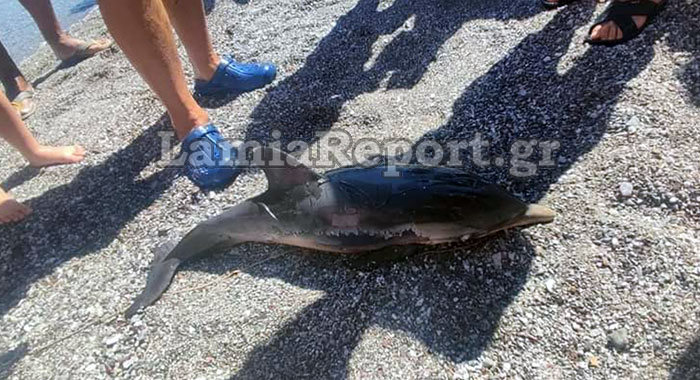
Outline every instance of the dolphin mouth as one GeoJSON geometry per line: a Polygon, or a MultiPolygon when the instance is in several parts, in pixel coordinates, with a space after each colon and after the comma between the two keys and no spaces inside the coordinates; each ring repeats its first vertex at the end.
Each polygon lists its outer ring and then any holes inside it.
{"type": "Polygon", "coordinates": [[[521,216],[517,217],[489,233],[490,234],[500,231],[517,227],[528,226],[536,224],[543,224],[552,222],[556,218],[556,213],[551,209],[545,206],[537,204],[530,204],[525,212],[521,216]]]}
{"type": "Polygon", "coordinates": [[[545,206],[537,204],[530,204],[524,215],[519,219],[525,224],[519,224],[522,225],[548,223],[552,222],[556,218],[556,213],[551,209],[545,206]]]}

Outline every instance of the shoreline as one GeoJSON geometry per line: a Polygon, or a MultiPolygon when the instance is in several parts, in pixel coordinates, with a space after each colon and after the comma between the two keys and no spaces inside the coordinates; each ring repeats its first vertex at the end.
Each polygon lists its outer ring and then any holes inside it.
{"type": "MultiPolygon", "coordinates": [[[[14,25],[11,29],[6,30],[1,37],[3,43],[13,59],[16,63],[21,64],[28,59],[45,43],[36,24],[27,11],[17,1],[13,1],[5,6],[10,8],[4,10],[8,16],[13,18],[3,19],[0,16],[0,23],[14,25]]],[[[97,7],[94,0],[84,0],[76,4],[71,4],[73,0],[53,1],[54,9],[63,28],[69,31],[75,24],[83,20],[93,9],[97,7]]]]}
{"type": "MultiPolygon", "coordinates": [[[[47,43],[42,39],[38,47],[29,55],[23,60],[17,64],[20,70],[30,82],[34,82],[45,74],[56,68],[60,62],[56,58],[47,43]]],[[[99,24],[102,22],[99,14],[99,10],[96,6],[87,11],[83,17],[76,21],[67,29],[68,33],[77,38],[88,40],[105,36],[109,36],[105,26],[99,24]],[[96,22],[97,18],[101,21],[96,22]]]]}

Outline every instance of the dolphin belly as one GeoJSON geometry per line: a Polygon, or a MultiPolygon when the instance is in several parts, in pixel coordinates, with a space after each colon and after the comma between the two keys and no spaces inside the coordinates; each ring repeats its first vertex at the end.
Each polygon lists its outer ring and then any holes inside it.
{"type": "Polygon", "coordinates": [[[390,246],[411,245],[434,245],[459,241],[480,232],[463,226],[448,224],[429,223],[414,225],[402,225],[381,229],[331,229],[321,230],[306,234],[282,235],[271,240],[275,243],[322,251],[340,253],[359,253],[382,249],[390,246]]]}

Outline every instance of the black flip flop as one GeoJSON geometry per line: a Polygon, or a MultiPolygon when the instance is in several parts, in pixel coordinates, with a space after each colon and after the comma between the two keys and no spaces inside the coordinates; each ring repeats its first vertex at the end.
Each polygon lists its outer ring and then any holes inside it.
{"type": "Polygon", "coordinates": [[[560,0],[556,1],[548,0],[541,0],[542,5],[547,9],[554,9],[568,5],[578,0],[560,0]]]}
{"type": "Polygon", "coordinates": [[[614,22],[620,29],[623,35],[621,39],[611,40],[593,40],[589,37],[583,42],[593,45],[599,45],[611,47],[628,42],[638,36],[646,27],[650,25],[658,14],[663,10],[667,3],[667,0],[662,0],[659,4],[649,0],[640,0],[620,1],[618,0],[613,2],[603,15],[603,19],[592,26],[589,31],[589,36],[595,27],[610,21],[614,22]],[[647,21],[640,27],[638,27],[631,16],[647,16],[647,21]]]}

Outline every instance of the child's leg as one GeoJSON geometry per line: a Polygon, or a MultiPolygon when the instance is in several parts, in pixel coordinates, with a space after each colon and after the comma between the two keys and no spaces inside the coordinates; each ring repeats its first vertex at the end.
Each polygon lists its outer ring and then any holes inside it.
{"type": "Polygon", "coordinates": [[[85,152],[83,148],[78,146],[55,147],[40,145],[25,126],[17,113],[14,109],[4,93],[0,93],[0,136],[15,148],[29,161],[31,165],[39,167],[52,165],[76,163],[80,161],[84,158],[85,152]]]}
{"type": "Polygon", "coordinates": [[[0,41],[0,80],[5,88],[7,96],[12,99],[16,97],[20,92],[25,91],[33,90],[32,86],[27,81],[20,71],[2,43],[0,41]]]}
{"type": "Polygon", "coordinates": [[[23,219],[33,211],[30,208],[20,203],[13,199],[11,195],[0,189],[0,225],[8,223],[15,222],[19,221],[23,219]]]}

